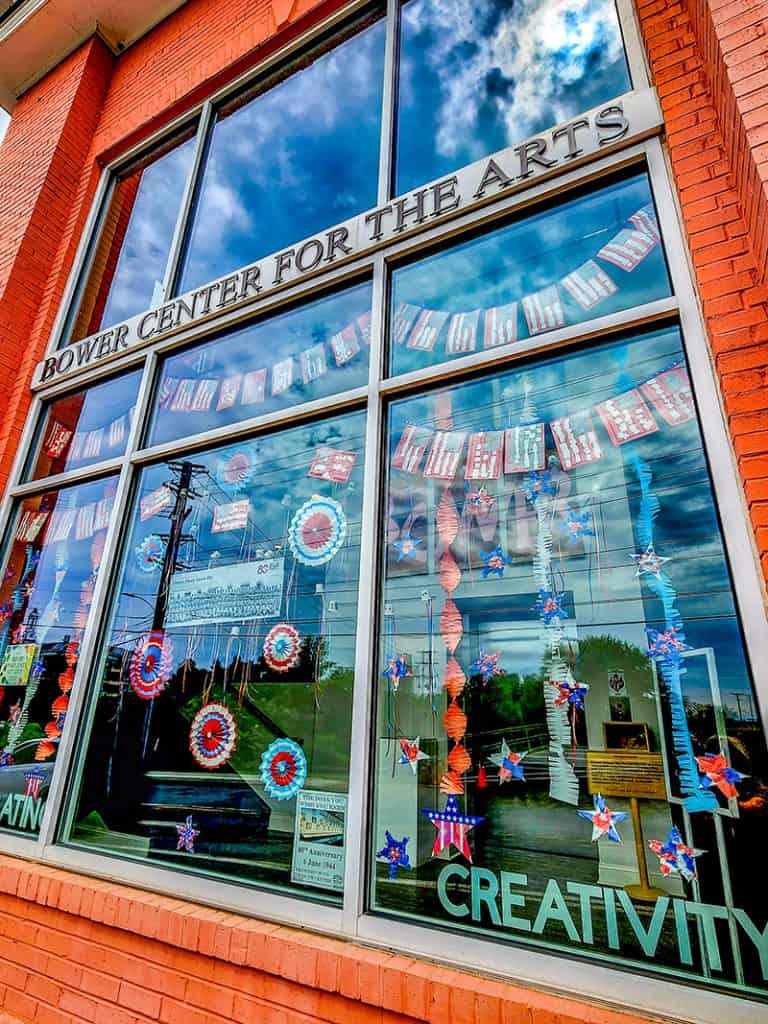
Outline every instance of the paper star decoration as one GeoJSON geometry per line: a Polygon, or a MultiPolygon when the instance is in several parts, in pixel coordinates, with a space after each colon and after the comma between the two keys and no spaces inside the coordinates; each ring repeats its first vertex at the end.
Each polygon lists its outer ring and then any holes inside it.
{"type": "Polygon", "coordinates": [[[194,827],[192,816],[190,814],[184,823],[176,825],[176,830],[178,835],[177,850],[183,850],[190,853],[194,853],[194,843],[196,838],[200,835],[200,831],[194,827]]]}
{"type": "Polygon", "coordinates": [[[685,633],[673,626],[664,631],[659,631],[649,627],[644,627],[648,637],[649,649],[648,654],[650,658],[659,658],[663,664],[679,664],[680,657],[683,651],[691,649],[685,641],[685,633]]]}
{"type": "Polygon", "coordinates": [[[386,840],[386,844],[376,855],[377,859],[386,859],[388,862],[388,871],[390,879],[396,879],[398,867],[410,870],[411,866],[408,855],[406,851],[406,846],[409,841],[409,837],[405,837],[401,840],[397,840],[388,830],[385,832],[386,840]]]}
{"type": "Polygon", "coordinates": [[[567,618],[568,616],[562,605],[563,600],[562,596],[554,592],[546,590],[540,590],[534,608],[539,613],[545,624],[550,625],[554,620],[567,618]]]}
{"type": "Polygon", "coordinates": [[[702,788],[717,788],[727,799],[739,797],[734,783],[742,781],[747,776],[730,767],[722,753],[716,754],[707,754],[695,757],[701,775],[700,784],[702,788]]]}
{"type": "Polygon", "coordinates": [[[388,657],[387,663],[387,667],[383,673],[384,677],[389,679],[394,689],[397,690],[401,679],[411,677],[412,673],[408,669],[405,658],[405,655],[388,657]]]}
{"type": "Polygon", "coordinates": [[[525,781],[524,772],[522,762],[528,752],[513,753],[506,742],[502,737],[500,752],[490,756],[489,760],[499,767],[499,782],[503,783],[512,780],[518,780],[525,781]]]}
{"type": "Polygon", "coordinates": [[[503,577],[505,566],[510,565],[512,560],[503,554],[501,547],[498,546],[489,552],[481,552],[481,556],[485,564],[482,570],[482,576],[485,580],[490,576],[503,577]]]}
{"type": "Polygon", "coordinates": [[[577,814],[581,817],[592,822],[593,827],[592,840],[594,842],[605,836],[610,840],[617,843],[623,842],[614,826],[628,817],[628,813],[624,812],[613,812],[606,804],[605,799],[597,793],[594,797],[594,811],[577,810],[577,814]]]}
{"type": "Polygon", "coordinates": [[[679,874],[687,881],[691,881],[698,876],[694,858],[702,855],[705,851],[690,847],[685,844],[679,829],[673,826],[665,843],[658,840],[652,840],[648,842],[649,847],[659,858],[659,867],[662,874],[668,876],[675,873],[679,874]]]}
{"type": "Polygon", "coordinates": [[[496,502],[495,498],[489,495],[486,487],[481,487],[477,490],[467,494],[466,503],[469,510],[479,515],[486,515],[493,511],[496,502]]]}
{"type": "Polygon", "coordinates": [[[498,663],[500,656],[500,652],[485,652],[481,650],[479,656],[470,666],[470,673],[481,675],[484,684],[490,682],[494,676],[503,675],[503,670],[499,667],[498,663]]]}
{"type": "Polygon", "coordinates": [[[404,537],[394,541],[394,546],[398,551],[397,563],[406,557],[411,557],[414,555],[417,545],[421,543],[421,540],[412,538],[408,532],[404,537]]]}
{"type": "Polygon", "coordinates": [[[561,706],[565,704],[569,704],[580,710],[584,710],[584,699],[589,689],[588,683],[580,683],[575,680],[569,670],[566,676],[565,680],[559,681],[550,680],[550,685],[556,687],[560,693],[554,699],[555,706],[561,706]]]}
{"type": "Polygon", "coordinates": [[[561,523],[561,528],[569,535],[569,544],[576,544],[579,540],[585,536],[595,536],[595,533],[590,524],[591,517],[589,512],[579,513],[569,509],[566,521],[561,523]]]}
{"type": "Polygon", "coordinates": [[[401,738],[400,743],[401,753],[400,758],[398,763],[402,765],[410,765],[415,775],[417,771],[418,762],[422,760],[429,760],[429,756],[420,749],[420,737],[417,736],[413,741],[409,740],[405,738],[401,738]]]}
{"type": "Polygon", "coordinates": [[[659,556],[655,551],[653,544],[649,544],[644,552],[631,554],[630,557],[636,564],[636,576],[639,577],[644,574],[652,575],[659,579],[661,578],[661,568],[663,564],[670,560],[668,557],[659,556]]]}
{"type": "Polygon", "coordinates": [[[431,855],[436,856],[444,850],[454,846],[472,864],[472,858],[467,836],[473,827],[485,821],[483,817],[460,814],[455,795],[449,795],[446,801],[446,805],[444,811],[432,810],[422,810],[423,814],[436,826],[437,833],[431,855]]]}
{"type": "Polygon", "coordinates": [[[550,470],[540,471],[533,471],[529,473],[522,483],[527,497],[533,504],[542,495],[546,495],[555,496],[557,489],[550,470]]]}

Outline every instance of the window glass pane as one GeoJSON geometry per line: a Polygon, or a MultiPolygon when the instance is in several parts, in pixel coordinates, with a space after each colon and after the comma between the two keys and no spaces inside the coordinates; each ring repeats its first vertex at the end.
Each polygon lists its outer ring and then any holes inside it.
{"type": "Polygon", "coordinates": [[[392,280],[392,303],[390,319],[390,364],[393,375],[410,371],[470,353],[489,349],[670,295],[670,285],[647,175],[640,174],[559,205],[395,271],[392,280]]]}
{"type": "Polygon", "coordinates": [[[398,195],[566,120],[628,91],[631,87],[614,0],[525,0],[513,4],[500,0],[479,0],[470,6],[456,0],[411,0],[402,6],[396,157],[396,191],[398,195]]]}
{"type": "Polygon", "coordinates": [[[0,828],[31,836],[38,833],[66,717],[81,638],[89,617],[96,576],[99,571],[117,480],[112,477],[51,492],[22,501],[15,517],[10,544],[3,563],[3,575],[0,594],[0,828]]]}
{"type": "Polygon", "coordinates": [[[371,283],[366,282],[254,324],[249,327],[166,360],[163,367],[150,438],[151,443],[161,443],[367,384],[371,299],[371,283]]]}
{"type": "Polygon", "coordinates": [[[142,371],[137,371],[84,390],[55,399],[46,404],[39,433],[38,449],[30,479],[37,479],[85,466],[122,455],[125,451],[142,371]]]}
{"type": "Polygon", "coordinates": [[[679,332],[673,327],[611,344],[595,345],[423,396],[395,401],[390,408],[377,728],[373,860],[374,908],[509,940],[679,975],[766,992],[763,930],[768,912],[768,892],[756,881],[768,836],[768,763],[679,332]]]}
{"type": "Polygon", "coordinates": [[[345,219],[376,204],[384,46],[384,22],[380,20],[324,54],[311,59],[297,72],[254,98],[242,97],[220,112],[214,126],[179,289],[185,292],[345,219]]]}
{"type": "Polygon", "coordinates": [[[102,327],[109,327],[163,301],[162,286],[181,199],[193,158],[195,136],[173,141],[173,147],[159,154],[155,153],[138,167],[117,178],[96,248],[91,259],[91,267],[70,339],[76,340],[95,333],[102,327]]]}
{"type": "Polygon", "coordinates": [[[78,843],[187,870],[201,870],[338,900],[342,879],[357,596],[365,414],[354,413],[147,468],[141,478],[138,504],[126,550],[104,664],[92,710],[92,721],[71,838],[78,843]]]}

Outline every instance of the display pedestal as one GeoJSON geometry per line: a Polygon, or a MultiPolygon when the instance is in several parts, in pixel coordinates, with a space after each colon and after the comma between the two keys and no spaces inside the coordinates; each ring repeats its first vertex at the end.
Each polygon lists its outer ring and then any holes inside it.
{"type": "Polygon", "coordinates": [[[625,891],[632,899],[643,902],[655,902],[658,897],[666,895],[664,891],[649,884],[646,857],[642,831],[642,826],[639,809],[638,797],[630,796],[630,810],[633,828],[639,878],[639,884],[624,886],[625,891]]]}

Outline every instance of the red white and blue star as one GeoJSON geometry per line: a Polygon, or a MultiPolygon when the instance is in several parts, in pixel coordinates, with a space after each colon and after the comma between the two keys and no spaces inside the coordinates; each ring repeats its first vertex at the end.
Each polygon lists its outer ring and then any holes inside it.
{"type": "Polygon", "coordinates": [[[747,776],[737,771],[728,765],[725,757],[722,753],[710,754],[695,757],[700,774],[700,784],[703,789],[716,788],[728,799],[739,797],[734,783],[744,780],[747,776]]]}
{"type": "Polygon", "coordinates": [[[691,847],[685,844],[678,828],[674,827],[670,831],[667,841],[663,843],[659,840],[650,840],[648,846],[659,858],[659,868],[663,876],[679,874],[687,881],[691,881],[697,877],[697,870],[694,858],[702,855],[705,851],[691,847]]]}
{"type": "Polygon", "coordinates": [[[193,819],[191,815],[186,818],[184,823],[176,824],[176,830],[178,835],[177,850],[190,853],[194,853],[194,843],[196,839],[200,834],[200,830],[194,827],[193,819]]]}
{"type": "Polygon", "coordinates": [[[499,545],[489,552],[480,552],[484,563],[481,573],[484,580],[490,576],[494,576],[498,578],[502,578],[504,574],[504,570],[506,566],[511,564],[512,560],[503,554],[501,547],[499,545]]]}
{"type": "Polygon", "coordinates": [[[405,836],[402,840],[397,840],[388,830],[385,832],[386,844],[375,856],[379,859],[385,859],[388,863],[388,871],[390,879],[395,879],[399,868],[410,870],[411,866],[406,847],[410,837],[405,836]]]}
{"type": "Polygon", "coordinates": [[[605,836],[611,841],[618,843],[622,842],[615,826],[627,818],[628,814],[624,812],[614,812],[607,805],[601,794],[596,794],[593,799],[594,811],[577,810],[577,814],[581,817],[592,822],[593,830],[591,839],[594,842],[605,836]]]}
{"type": "Polygon", "coordinates": [[[437,833],[431,855],[436,856],[444,850],[454,846],[471,864],[472,856],[467,837],[472,828],[484,821],[484,817],[460,814],[455,795],[450,795],[447,799],[445,809],[441,811],[435,810],[423,810],[422,812],[432,823],[436,827],[437,833]]]}
{"type": "Polygon", "coordinates": [[[630,558],[636,563],[636,576],[639,577],[645,574],[654,576],[660,580],[663,564],[671,560],[667,557],[662,557],[656,553],[653,544],[649,544],[643,552],[630,554],[630,558]]]}
{"type": "Polygon", "coordinates": [[[490,682],[495,676],[504,674],[498,663],[501,651],[492,653],[481,650],[478,657],[470,666],[469,670],[471,674],[477,675],[481,675],[484,684],[490,682]]]}
{"type": "Polygon", "coordinates": [[[412,769],[413,774],[417,774],[418,762],[422,760],[429,760],[429,755],[420,749],[420,737],[418,736],[412,740],[405,738],[400,738],[400,746],[401,752],[399,760],[399,765],[409,765],[412,769]]]}
{"type": "Polygon", "coordinates": [[[505,740],[502,737],[500,752],[490,756],[489,760],[500,768],[498,777],[501,784],[511,780],[518,780],[525,781],[524,772],[522,762],[528,751],[520,753],[512,752],[505,740]]]}

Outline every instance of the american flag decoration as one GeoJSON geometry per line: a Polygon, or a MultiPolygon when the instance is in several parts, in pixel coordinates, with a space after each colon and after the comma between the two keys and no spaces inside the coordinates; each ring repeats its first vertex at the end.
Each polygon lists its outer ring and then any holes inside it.
{"type": "Polygon", "coordinates": [[[597,256],[617,266],[627,272],[633,271],[659,243],[660,237],[657,223],[651,205],[642,208],[629,218],[634,227],[621,229],[609,242],[598,251],[597,256]]]}
{"type": "Polygon", "coordinates": [[[47,544],[62,542],[68,539],[74,524],[77,513],[74,509],[57,510],[51,512],[50,522],[47,537],[47,544]]]}
{"type": "Polygon", "coordinates": [[[437,831],[431,856],[436,856],[453,846],[472,864],[472,855],[468,840],[468,835],[474,827],[482,823],[485,819],[479,816],[461,814],[455,795],[449,795],[444,810],[422,810],[422,814],[426,816],[435,827],[437,831]]]}
{"type": "Polygon", "coordinates": [[[501,345],[509,344],[517,340],[518,334],[518,302],[512,302],[508,304],[491,308],[485,311],[484,318],[484,337],[483,344],[485,349],[495,348],[501,345]]]}
{"type": "Polygon", "coordinates": [[[611,841],[617,843],[622,842],[615,826],[628,817],[627,812],[614,812],[608,807],[604,798],[599,793],[594,796],[593,801],[594,810],[590,811],[582,810],[577,810],[578,816],[592,822],[593,828],[591,840],[594,842],[605,836],[611,841]]]}
{"type": "Polygon", "coordinates": [[[25,781],[25,786],[24,797],[30,797],[35,801],[40,800],[40,791],[42,784],[45,780],[45,775],[40,771],[34,770],[24,775],[25,781]]]}
{"type": "Polygon", "coordinates": [[[110,496],[102,499],[95,504],[94,513],[94,532],[104,529],[108,527],[114,502],[114,497],[110,496]]]}
{"type": "Polygon", "coordinates": [[[451,481],[455,477],[462,455],[467,436],[467,432],[449,431],[440,431],[436,433],[424,467],[423,477],[451,481]]]}
{"type": "Polygon", "coordinates": [[[418,474],[425,453],[434,433],[431,429],[409,425],[404,428],[392,458],[392,468],[409,474],[418,474]]]}
{"type": "Polygon", "coordinates": [[[497,479],[501,476],[503,464],[504,436],[504,430],[496,431],[483,431],[471,434],[465,466],[465,480],[492,480],[497,479]]]}
{"type": "Polygon", "coordinates": [[[48,517],[48,512],[44,511],[35,511],[27,510],[22,514],[16,534],[16,539],[21,542],[26,543],[32,543],[36,539],[48,517]]]}
{"type": "Polygon", "coordinates": [[[83,540],[92,536],[94,532],[95,512],[95,503],[90,503],[78,508],[75,526],[75,536],[76,540],[83,540]]]}
{"type": "Polygon", "coordinates": [[[430,352],[434,349],[435,343],[451,313],[433,310],[422,310],[417,318],[407,342],[407,347],[416,350],[430,352]]]}
{"type": "Polygon", "coordinates": [[[246,498],[234,502],[221,504],[214,507],[211,529],[211,534],[234,530],[243,529],[247,526],[250,509],[250,500],[246,498]]]}
{"type": "Polygon", "coordinates": [[[648,204],[629,217],[629,220],[637,230],[658,242],[661,238],[653,204],[648,204]]]}
{"type": "Polygon", "coordinates": [[[676,365],[643,383],[640,389],[654,406],[665,422],[670,426],[675,427],[695,419],[696,413],[690,382],[686,368],[681,365],[676,365]]]}
{"type": "Polygon", "coordinates": [[[397,344],[401,345],[405,343],[415,322],[421,311],[419,307],[406,303],[400,303],[396,308],[393,323],[392,333],[393,341],[397,344]]]}
{"type": "Polygon", "coordinates": [[[231,408],[236,404],[240,391],[243,378],[242,374],[239,373],[223,378],[216,407],[216,411],[221,411],[231,408]]]}
{"type": "Polygon", "coordinates": [[[161,383],[158,398],[158,407],[163,410],[168,410],[175,394],[179,379],[174,377],[166,376],[161,383]]]}
{"type": "Polygon", "coordinates": [[[196,383],[194,379],[179,379],[176,390],[170,403],[170,412],[187,412],[191,411],[196,383]]]}
{"type": "Polygon", "coordinates": [[[564,326],[566,321],[556,284],[550,285],[523,298],[522,305],[529,333],[532,336],[564,326]]]}
{"type": "Polygon", "coordinates": [[[53,420],[45,443],[44,448],[46,455],[52,458],[58,458],[64,453],[72,437],[73,431],[67,428],[56,420],[53,420]]]}
{"type": "Polygon", "coordinates": [[[371,342],[372,322],[372,316],[370,311],[366,311],[365,313],[356,318],[355,322],[366,346],[370,346],[371,342]]]}
{"type": "Polygon", "coordinates": [[[72,437],[69,454],[69,458],[72,462],[81,460],[84,457],[83,452],[87,436],[87,432],[75,431],[72,437]]]}
{"type": "Polygon", "coordinates": [[[142,497],[140,504],[140,519],[142,522],[158,514],[170,506],[172,502],[170,489],[164,485],[142,497]]]}
{"type": "MultiPolygon", "coordinates": [[[[265,399],[266,387],[266,376],[267,372],[265,368],[261,368],[249,372],[244,375],[242,384],[241,405],[249,405],[263,403],[265,399]]],[[[277,366],[284,366],[286,372],[289,376],[288,383],[284,386],[289,387],[292,382],[293,368],[293,360],[290,358],[277,366]]],[[[273,394],[277,393],[274,389],[276,367],[273,371],[273,394]]]]}
{"type": "Polygon", "coordinates": [[[321,342],[301,352],[299,357],[302,380],[305,385],[310,383],[326,374],[328,369],[324,342],[321,342]]]}
{"type": "Polygon", "coordinates": [[[569,416],[565,416],[550,423],[550,427],[563,468],[567,470],[598,461],[603,458],[604,453],[601,447],[589,412],[585,410],[569,416]]]}
{"type": "Polygon", "coordinates": [[[206,412],[210,410],[218,385],[218,380],[214,379],[203,379],[198,382],[196,386],[190,408],[190,412],[206,412]]]}
{"type": "Polygon", "coordinates": [[[595,408],[613,444],[618,446],[656,432],[659,428],[639,390],[635,388],[598,404],[595,408]]]}
{"type": "Polygon", "coordinates": [[[539,471],[545,469],[545,423],[532,423],[508,428],[505,432],[505,473],[513,473],[539,471]]]}
{"type": "Polygon", "coordinates": [[[124,414],[111,422],[108,433],[108,448],[114,448],[125,443],[127,431],[127,416],[124,414]]]}
{"type": "Polygon", "coordinates": [[[453,355],[472,352],[476,350],[480,313],[480,309],[469,312],[456,313],[452,316],[449,323],[445,346],[446,354],[453,355]]]}
{"type": "MultiPolygon", "coordinates": [[[[344,365],[360,352],[360,347],[354,327],[353,325],[348,325],[330,338],[329,342],[334,358],[337,367],[344,365]]],[[[368,330],[370,333],[370,324],[368,330]]]]}
{"type": "Polygon", "coordinates": [[[97,458],[101,453],[104,435],[104,428],[99,428],[87,433],[83,449],[83,458],[97,458]]]}
{"type": "Polygon", "coordinates": [[[322,446],[316,450],[312,463],[308,472],[308,476],[336,483],[344,483],[348,481],[356,460],[357,453],[333,448],[332,447],[322,446]]]}
{"type": "Polygon", "coordinates": [[[588,260],[578,268],[561,279],[560,283],[584,311],[588,312],[608,298],[618,290],[617,286],[604,270],[593,260],[588,260]]]}
{"type": "Polygon", "coordinates": [[[274,364],[272,368],[272,374],[271,395],[275,396],[284,392],[292,386],[294,375],[294,358],[290,356],[274,364]]]}

